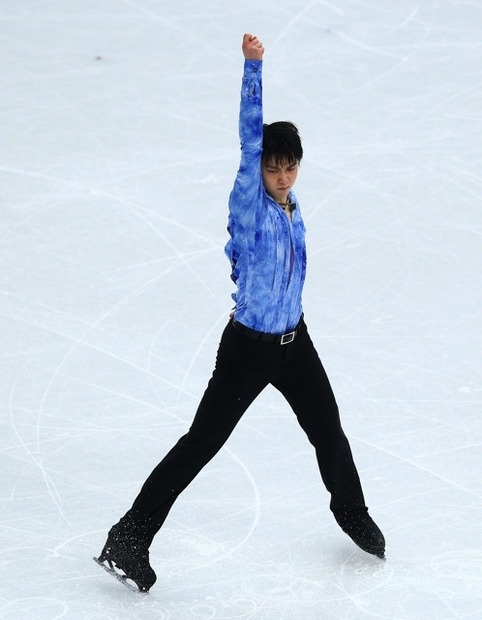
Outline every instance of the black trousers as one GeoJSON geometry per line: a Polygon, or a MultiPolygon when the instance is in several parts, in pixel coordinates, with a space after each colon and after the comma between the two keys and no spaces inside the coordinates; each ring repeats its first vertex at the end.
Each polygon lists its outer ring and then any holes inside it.
{"type": "Polygon", "coordinates": [[[337,404],[327,376],[309,335],[303,320],[297,336],[293,342],[284,345],[254,340],[236,329],[229,323],[223,332],[216,359],[215,369],[197,411],[190,429],[167,454],[147,479],[128,514],[147,523],[151,541],[164,522],[177,497],[221,448],[248,407],[267,385],[271,384],[284,395],[314,448],[322,479],[331,497],[330,508],[335,511],[349,507],[365,505],[362,489],[349,444],[341,426],[337,404]]]}

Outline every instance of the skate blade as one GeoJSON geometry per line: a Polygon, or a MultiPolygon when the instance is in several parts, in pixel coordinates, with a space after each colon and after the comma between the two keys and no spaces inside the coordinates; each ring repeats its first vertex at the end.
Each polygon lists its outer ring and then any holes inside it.
{"type": "Polygon", "coordinates": [[[113,566],[115,565],[110,566],[102,561],[98,558],[94,556],[93,560],[107,572],[121,583],[127,588],[131,591],[136,593],[147,594],[149,591],[141,590],[136,584],[131,582],[125,574],[117,572],[113,566]]]}

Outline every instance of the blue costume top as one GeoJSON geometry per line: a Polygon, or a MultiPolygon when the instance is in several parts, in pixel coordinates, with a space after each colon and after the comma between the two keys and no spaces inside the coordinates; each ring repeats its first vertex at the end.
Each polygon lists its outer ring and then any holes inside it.
{"type": "Polygon", "coordinates": [[[232,296],[235,302],[234,319],[256,331],[274,334],[282,334],[291,331],[298,323],[302,314],[302,291],[306,270],[305,228],[295,194],[290,190],[289,201],[296,205],[291,221],[280,206],[266,191],[263,183],[261,166],[263,131],[262,92],[262,61],[245,60],[242,84],[239,126],[241,146],[241,162],[229,200],[228,231],[231,237],[224,249],[232,265],[232,280],[237,284],[237,291],[232,296]]]}

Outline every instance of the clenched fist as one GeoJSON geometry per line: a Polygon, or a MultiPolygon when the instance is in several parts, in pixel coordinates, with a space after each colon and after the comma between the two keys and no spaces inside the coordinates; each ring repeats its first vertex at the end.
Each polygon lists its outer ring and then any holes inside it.
{"type": "Polygon", "coordinates": [[[242,48],[244,56],[247,60],[261,60],[264,52],[264,48],[262,44],[257,37],[251,34],[247,33],[243,36],[242,48]]]}

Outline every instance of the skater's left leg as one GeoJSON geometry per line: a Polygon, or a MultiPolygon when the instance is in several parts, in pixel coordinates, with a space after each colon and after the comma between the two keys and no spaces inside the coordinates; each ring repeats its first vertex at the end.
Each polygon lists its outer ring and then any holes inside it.
{"type": "Polygon", "coordinates": [[[294,411],[301,426],[315,449],[320,472],[324,483],[331,496],[330,507],[340,527],[364,550],[380,557],[384,557],[385,543],[383,535],[368,513],[359,477],[348,440],[343,431],[335,398],[328,378],[307,331],[305,326],[293,343],[287,345],[284,363],[273,385],[285,396],[294,411]]]}
{"type": "Polygon", "coordinates": [[[319,468],[323,481],[331,496],[330,507],[333,511],[355,506],[364,507],[365,503],[362,488],[349,443],[343,431],[336,401],[326,373],[305,327],[293,342],[287,345],[284,363],[273,385],[284,395],[297,417],[298,421],[315,449],[319,468]]]}

